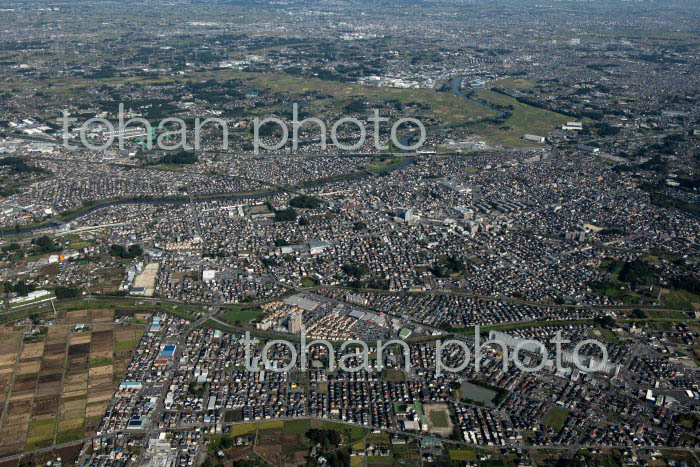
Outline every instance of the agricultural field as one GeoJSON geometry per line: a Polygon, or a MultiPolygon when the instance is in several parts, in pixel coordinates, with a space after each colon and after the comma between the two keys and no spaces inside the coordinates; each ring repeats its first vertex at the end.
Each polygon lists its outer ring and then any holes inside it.
{"type": "Polygon", "coordinates": [[[396,460],[396,465],[421,465],[421,456],[418,442],[412,440],[404,444],[391,444],[392,457],[396,460]]]}
{"type": "Polygon", "coordinates": [[[477,458],[474,450],[470,448],[464,449],[449,449],[449,458],[454,461],[463,462],[476,462],[477,458]]]}
{"type": "Polygon", "coordinates": [[[360,426],[343,424],[343,423],[329,421],[315,420],[311,420],[311,428],[315,428],[327,430],[333,430],[341,432],[344,437],[343,442],[347,443],[359,440],[365,437],[366,433],[364,428],[360,426]]]}
{"type": "Polygon", "coordinates": [[[700,310],[700,296],[684,290],[671,290],[664,298],[664,304],[669,307],[674,308],[693,310],[700,310]]]}
{"type": "Polygon", "coordinates": [[[284,463],[291,463],[295,465],[305,462],[305,458],[309,451],[310,443],[302,434],[287,434],[283,428],[281,434],[278,428],[265,430],[261,429],[258,433],[255,452],[273,465],[281,465],[284,463]]]}
{"type": "Polygon", "coordinates": [[[0,433],[0,456],[6,456],[78,440],[90,435],[102,417],[115,388],[119,384],[144,329],[144,324],[114,324],[115,317],[122,317],[126,314],[136,317],[133,311],[118,311],[106,309],[59,311],[55,324],[28,338],[24,338],[24,332],[29,330],[29,326],[20,327],[9,324],[0,329],[0,433]]]}
{"type": "MultiPolygon", "coordinates": [[[[340,434],[341,446],[364,444],[361,440],[365,437],[365,430],[361,427],[314,419],[298,419],[294,420],[235,424],[231,426],[228,434],[215,438],[209,447],[209,461],[214,465],[229,465],[224,461],[245,457],[254,461],[272,465],[304,465],[313,443],[306,435],[310,429],[333,430],[340,434]],[[223,450],[225,455],[223,459],[215,454],[219,449],[223,450]],[[234,445],[233,440],[242,438],[246,440],[234,445]]],[[[416,449],[411,450],[407,448],[404,457],[419,457],[416,449]]],[[[331,451],[335,450],[334,446],[331,451]]]]}

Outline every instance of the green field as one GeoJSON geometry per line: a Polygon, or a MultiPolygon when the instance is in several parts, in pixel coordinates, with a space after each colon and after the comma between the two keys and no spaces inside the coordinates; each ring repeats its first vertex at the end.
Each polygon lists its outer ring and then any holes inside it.
{"type": "Polygon", "coordinates": [[[700,296],[684,290],[672,290],[665,296],[664,303],[668,307],[691,310],[695,309],[694,305],[700,306],[700,296]]]}
{"type": "Polygon", "coordinates": [[[258,424],[258,428],[260,431],[273,430],[278,430],[283,428],[285,422],[283,421],[269,421],[265,422],[261,422],[258,424]]]}
{"type": "Polygon", "coordinates": [[[604,340],[608,342],[619,342],[619,340],[616,335],[613,331],[609,329],[604,327],[598,326],[596,329],[600,332],[604,340]]]}
{"type": "Polygon", "coordinates": [[[142,334],[143,336],[143,331],[136,331],[137,337],[131,340],[123,341],[119,341],[115,342],[114,347],[115,350],[128,350],[136,347],[140,341],[142,334]]]}
{"type": "Polygon", "coordinates": [[[317,281],[310,277],[303,277],[301,281],[301,285],[302,287],[307,288],[315,287],[318,285],[317,281]]]}
{"type": "Polygon", "coordinates": [[[396,369],[387,369],[384,377],[383,380],[389,382],[400,382],[405,380],[405,375],[403,371],[396,369]]]}
{"type": "Polygon", "coordinates": [[[242,413],[242,409],[230,409],[232,410],[227,410],[224,415],[224,423],[230,423],[241,422],[243,419],[242,413]]]}
{"type": "Polygon", "coordinates": [[[542,420],[542,423],[549,426],[556,431],[559,431],[563,426],[567,419],[569,415],[569,411],[563,408],[556,406],[558,407],[552,407],[545,415],[542,420]]]}
{"type": "MultiPolygon", "coordinates": [[[[403,103],[415,103],[429,106],[426,116],[440,120],[443,124],[460,124],[468,121],[472,121],[493,115],[493,112],[452,93],[439,93],[433,90],[423,89],[402,89],[368,86],[350,83],[343,83],[298,76],[294,76],[282,73],[229,73],[228,78],[237,78],[245,80],[250,87],[262,90],[266,89],[276,93],[288,93],[296,97],[310,91],[317,91],[331,95],[333,99],[324,99],[310,102],[310,108],[317,110],[329,110],[335,112],[339,111],[352,100],[363,99],[371,103],[380,102],[380,106],[391,100],[397,100],[403,103]]],[[[219,79],[226,79],[222,75],[219,79]]]]}
{"type": "Polygon", "coordinates": [[[314,421],[314,425],[313,427],[322,429],[340,431],[338,432],[346,433],[349,437],[351,442],[359,440],[365,437],[365,430],[361,426],[349,425],[341,423],[328,421],[314,421]],[[314,426],[317,425],[321,426],[314,426]]]}
{"type": "Polygon", "coordinates": [[[90,361],[89,364],[91,368],[102,366],[110,365],[114,363],[112,358],[101,358],[99,359],[95,359],[90,361]]]}
{"type": "Polygon", "coordinates": [[[307,418],[303,420],[293,420],[284,422],[283,433],[286,434],[303,434],[307,432],[310,427],[310,422],[307,418]]]}
{"type": "Polygon", "coordinates": [[[646,310],[645,312],[650,318],[655,319],[663,319],[678,320],[682,320],[687,317],[686,313],[680,311],[664,310],[646,310]]]}
{"type": "Polygon", "coordinates": [[[248,325],[253,320],[262,316],[263,310],[257,307],[249,308],[240,308],[236,307],[236,308],[227,309],[221,317],[222,320],[232,324],[241,325],[248,325]]]}
{"type": "Polygon", "coordinates": [[[508,78],[500,80],[490,83],[490,87],[500,88],[505,89],[518,89],[531,88],[535,86],[536,82],[528,79],[522,78],[508,78]]]}
{"type": "Polygon", "coordinates": [[[607,282],[604,287],[591,287],[593,293],[601,296],[605,296],[614,299],[619,300],[623,303],[628,305],[637,304],[642,300],[640,295],[625,288],[621,288],[621,284],[614,282],[607,282]]]}
{"type": "Polygon", "coordinates": [[[431,425],[435,428],[447,428],[449,425],[448,414],[444,411],[434,410],[430,412],[430,419],[431,425]]]}
{"type": "Polygon", "coordinates": [[[230,432],[230,436],[233,437],[239,436],[256,432],[257,428],[257,424],[252,423],[243,424],[235,425],[231,426],[230,432]]]}
{"type": "Polygon", "coordinates": [[[393,157],[391,156],[384,156],[377,158],[373,158],[370,163],[367,164],[365,168],[372,172],[381,172],[389,169],[396,166],[403,162],[407,158],[400,156],[393,157]]]}
{"type": "Polygon", "coordinates": [[[539,144],[521,139],[525,133],[545,136],[553,130],[572,118],[551,111],[535,107],[519,102],[515,98],[492,91],[483,89],[476,91],[477,99],[483,100],[492,105],[507,106],[513,105],[512,115],[505,121],[504,126],[480,123],[469,127],[477,134],[493,143],[516,147],[527,146],[542,146],[539,144]]]}
{"type": "Polygon", "coordinates": [[[475,462],[477,459],[476,454],[473,449],[449,449],[449,456],[450,460],[454,461],[471,462],[475,462]]]}
{"type": "Polygon", "coordinates": [[[46,419],[33,421],[29,423],[28,432],[28,436],[32,436],[49,435],[49,433],[52,437],[55,430],[56,418],[46,419]]]}

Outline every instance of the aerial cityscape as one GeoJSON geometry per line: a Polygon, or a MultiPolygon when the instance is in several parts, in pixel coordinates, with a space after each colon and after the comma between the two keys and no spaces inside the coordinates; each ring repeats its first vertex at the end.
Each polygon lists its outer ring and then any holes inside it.
{"type": "Polygon", "coordinates": [[[700,466],[700,3],[694,0],[2,0],[0,12],[0,467],[59,466],[407,467],[508,466],[700,466]]]}

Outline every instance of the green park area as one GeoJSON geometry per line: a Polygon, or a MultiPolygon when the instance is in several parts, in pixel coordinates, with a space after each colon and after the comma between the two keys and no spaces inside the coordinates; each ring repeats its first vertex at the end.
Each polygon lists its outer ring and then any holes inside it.
{"type": "Polygon", "coordinates": [[[537,143],[521,139],[524,134],[531,134],[545,136],[572,118],[548,110],[539,108],[523,103],[512,97],[490,90],[481,89],[476,91],[476,99],[501,109],[511,115],[502,124],[488,123],[479,123],[469,126],[475,133],[483,137],[488,141],[493,143],[516,147],[525,146],[541,146],[537,143]]]}
{"type": "Polygon", "coordinates": [[[252,321],[259,318],[264,314],[263,310],[258,307],[250,307],[246,308],[240,307],[233,307],[225,310],[221,317],[222,320],[233,325],[248,325],[252,321]]]}

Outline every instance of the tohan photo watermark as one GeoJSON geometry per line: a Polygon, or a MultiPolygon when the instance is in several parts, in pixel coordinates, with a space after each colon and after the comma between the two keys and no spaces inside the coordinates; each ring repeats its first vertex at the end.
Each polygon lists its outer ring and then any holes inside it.
{"type": "MultiPolygon", "coordinates": [[[[369,347],[366,342],[359,340],[347,340],[340,345],[338,351],[342,353],[352,348],[354,350],[344,354],[336,361],[336,348],[330,341],[322,339],[312,341],[307,343],[305,329],[302,325],[301,331],[300,356],[295,343],[281,339],[268,341],[263,348],[261,358],[265,370],[278,373],[284,373],[296,369],[299,356],[301,372],[308,369],[308,353],[313,346],[324,346],[328,353],[328,371],[333,371],[337,368],[351,373],[363,370],[370,373],[384,370],[383,358],[384,352],[390,346],[398,345],[402,349],[404,371],[409,372],[411,368],[409,345],[403,340],[376,341],[376,365],[370,366],[369,347]],[[269,350],[278,345],[286,347],[289,352],[290,358],[286,364],[279,365],[268,358],[269,350]],[[360,364],[349,365],[354,360],[360,364]]],[[[544,369],[549,361],[549,354],[544,343],[536,340],[526,339],[518,340],[515,345],[498,338],[493,338],[481,343],[480,326],[476,325],[475,332],[473,363],[475,371],[479,372],[481,368],[482,352],[486,347],[494,345],[501,348],[503,371],[507,373],[511,359],[517,369],[530,374],[544,369]],[[524,351],[541,355],[541,362],[534,366],[528,366],[521,361],[520,353],[524,351]],[[509,357],[509,347],[513,347],[513,354],[509,357]]],[[[569,368],[562,365],[564,361],[572,363],[579,371],[587,373],[607,372],[609,368],[607,350],[604,344],[594,339],[579,341],[571,352],[562,350],[562,344],[567,344],[571,341],[562,338],[561,331],[557,331],[554,339],[548,341],[555,346],[555,357],[552,365],[559,373],[569,368]],[[580,356],[581,349],[587,345],[594,345],[602,351],[602,358],[598,359],[580,356]]],[[[443,372],[456,373],[466,369],[472,359],[472,353],[465,341],[452,339],[443,342],[438,339],[435,343],[435,373],[438,378],[443,372]],[[448,366],[443,360],[443,352],[448,346],[458,346],[464,354],[462,361],[456,365],[448,366]]],[[[245,366],[247,371],[256,372],[262,371],[251,355],[251,346],[260,341],[250,338],[250,332],[246,331],[243,341],[245,352],[245,366]]]]}
{"type": "MultiPolygon", "coordinates": [[[[150,150],[154,148],[153,137],[154,127],[146,118],[136,117],[126,120],[123,102],[118,105],[118,120],[116,125],[108,119],[101,117],[90,118],[77,127],[80,142],[85,148],[96,151],[103,151],[113,146],[117,141],[119,150],[124,150],[126,138],[133,137],[134,128],[144,128],[143,133],[146,137],[146,148],[150,150]],[[92,143],[88,137],[92,129],[103,126],[106,130],[102,135],[106,140],[101,144],[92,143]]],[[[306,125],[318,127],[321,149],[326,150],[328,146],[327,141],[328,127],[324,121],[313,117],[299,121],[299,104],[293,103],[292,122],[286,122],[276,117],[253,118],[253,148],[256,155],[262,150],[273,151],[283,149],[290,141],[290,125],[292,150],[297,150],[299,146],[299,130],[306,125]],[[281,135],[277,141],[272,142],[272,135],[267,136],[261,135],[261,129],[267,125],[274,125],[280,127],[281,135]]],[[[197,150],[201,149],[202,129],[207,125],[221,128],[222,134],[222,150],[229,150],[229,125],[224,119],[218,118],[194,119],[193,145],[188,145],[188,124],[182,119],[175,117],[161,119],[156,128],[165,129],[155,137],[155,148],[168,151],[179,150],[197,150]]],[[[364,121],[351,117],[344,117],[334,122],[330,127],[330,137],[332,145],[342,151],[355,151],[366,145],[368,132],[364,121]],[[341,126],[345,128],[356,128],[358,134],[357,141],[351,145],[339,140],[338,133],[341,126]]],[[[391,143],[397,148],[403,151],[416,151],[422,147],[426,139],[426,129],[419,119],[405,116],[395,121],[391,127],[390,135],[391,143]],[[399,139],[398,132],[402,126],[414,126],[410,139],[399,139]],[[417,136],[417,141],[413,144],[402,144],[417,136]]],[[[389,118],[380,116],[379,110],[373,109],[373,116],[367,118],[367,122],[372,123],[373,148],[379,151],[387,150],[391,147],[380,142],[380,124],[389,122],[389,118]]],[[[71,142],[69,134],[71,125],[78,123],[77,117],[71,117],[65,109],[62,117],[57,118],[58,123],[62,125],[63,139],[63,147],[71,151],[79,148],[71,142]]]]}

